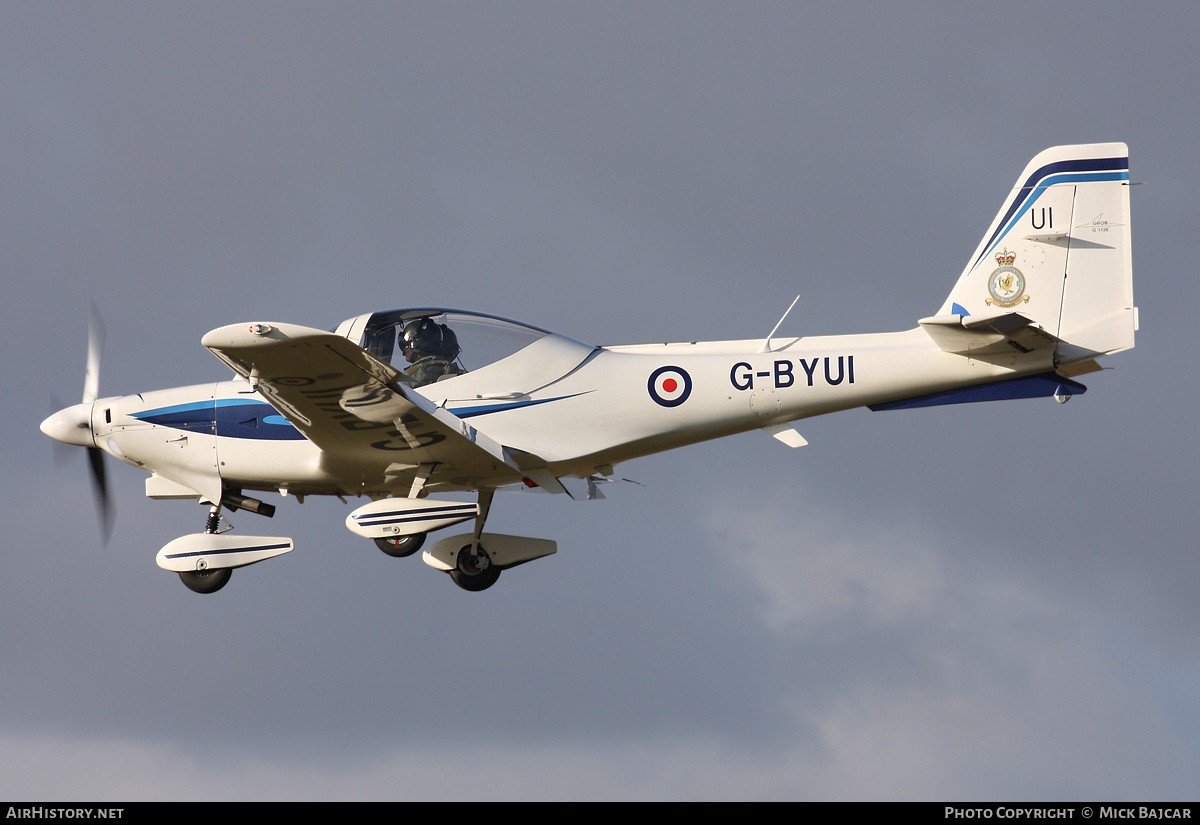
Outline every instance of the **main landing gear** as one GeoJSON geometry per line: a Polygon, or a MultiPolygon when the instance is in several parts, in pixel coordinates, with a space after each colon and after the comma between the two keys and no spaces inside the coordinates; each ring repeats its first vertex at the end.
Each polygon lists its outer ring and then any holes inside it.
{"type": "Polygon", "coordinates": [[[482,532],[495,492],[494,488],[480,488],[479,493],[479,514],[476,518],[475,528],[471,543],[460,548],[455,559],[455,568],[448,573],[458,587],[470,592],[480,592],[493,586],[500,576],[501,569],[495,565],[481,543],[482,532]]]}
{"type": "MultiPolygon", "coordinates": [[[[427,533],[418,533],[409,535],[373,539],[380,550],[389,556],[397,558],[405,558],[414,554],[424,545],[427,533]]],[[[421,492],[436,465],[432,463],[427,463],[419,466],[416,473],[409,493],[408,498],[415,500],[421,492]]]]}
{"type": "MultiPolygon", "coordinates": [[[[449,575],[458,586],[467,591],[478,592],[489,588],[498,580],[501,570],[495,566],[484,548],[477,545],[478,538],[472,542],[465,544],[456,555],[456,569],[450,570],[449,575]]],[[[426,542],[427,532],[391,538],[378,538],[373,540],[381,551],[391,557],[404,558],[416,554],[426,542]]]]}
{"type": "MultiPolygon", "coordinates": [[[[451,578],[460,588],[472,592],[479,592],[492,586],[498,580],[501,570],[493,564],[491,558],[483,547],[478,544],[478,537],[466,544],[456,554],[456,568],[448,571],[451,578]]],[[[424,544],[428,534],[422,533],[400,537],[373,539],[379,550],[392,557],[401,558],[410,556],[418,552],[424,544]]]]}
{"type": "MultiPolygon", "coordinates": [[[[475,529],[469,541],[452,554],[453,559],[446,557],[438,550],[445,542],[440,542],[433,548],[437,561],[425,560],[433,566],[446,571],[457,586],[473,593],[490,588],[499,578],[501,570],[481,544],[482,532],[495,492],[495,488],[479,488],[478,508],[475,508],[475,529]]],[[[347,520],[347,526],[354,532],[361,532],[355,521],[383,517],[407,522],[411,528],[418,528],[414,521],[424,521],[423,527],[429,530],[460,522],[471,516],[460,513],[464,505],[450,505],[443,507],[437,502],[418,507],[417,501],[435,466],[431,463],[418,466],[408,495],[394,506],[391,499],[370,504],[355,511],[347,520]],[[458,515],[452,512],[455,506],[460,507],[458,515]]],[[[377,547],[388,556],[401,558],[413,555],[424,545],[428,532],[373,539],[377,547]]]]}
{"type": "Polygon", "coordinates": [[[487,589],[494,585],[500,576],[501,570],[493,564],[483,547],[476,543],[463,546],[457,554],[456,569],[449,571],[450,577],[458,587],[470,592],[479,592],[487,589]]]}
{"type": "MultiPolygon", "coordinates": [[[[433,547],[436,560],[426,559],[427,563],[448,573],[457,586],[470,592],[479,592],[490,588],[499,578],[502,569],[482,545],[483,528],[495,490],[484,488],[479,490],[479,500],[473,535],[454,537],[464,542],[457,550],[448,553],[439,549],[445,545],[446,539],[433,547]]],[[[417,533],[408,535],[375,538],[374,542],[381,551],[390,556],[400,558],[410,556],[418,552],[424,544],[428,533],[417,533]]],[[[419,477],[409,498],[414,500],[424,479],[419,477]]]]}
{"type": "Polygon", "coordinates": [[[427,534],[422,532],[414,535],[409,535],[392,538],[378,538],[373,540],[380,550],[391,557],[404,558],[415,554],[424,544],[427,534]]]}

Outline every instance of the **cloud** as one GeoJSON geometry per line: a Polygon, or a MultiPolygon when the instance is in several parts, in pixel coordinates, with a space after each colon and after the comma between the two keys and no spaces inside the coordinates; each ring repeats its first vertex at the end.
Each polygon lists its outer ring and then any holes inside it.
{"type": "MultiPolygon", "coordinates": [[[[983,536],[968,544],[942,528],[895,520],[834,505],[810,489],[728,501],[709,507],[706,522],[720,544],[740,543],[730,562],[758,593],[760,619],[789,653],[795,687],[781,699],[811,738],[787,756],[798,769],[796,793],[804,798],[999,798],[1020,787],[1027,798],[1143,798],[1168,796],[1196,783],[1183,767],[1191,757],[1186,732],[1179,731],[1170,696],[1160,695],[1147,672],[1131,678],[1112,657],[1111,624],[1103,600],[1079,601],[1029,579],[1025,569],[999,570],[988,561],[989,540],[983,536]]],[[[1178,678],[1173,663],[1144,663],[1168,683],[1178,678]]]]}
{"type": "Polygon", "coordinates": [[[736,563],[763,593],[763,620],[776,631],[815,629],[853,617],[858,621],[883,625],[927,616],[935,601],[944,595],[944,575],[930,541],[909,525],[882,526],[859,522],[850,511],[833,509],[810,494],[796,493],[785,501],[781,495],[765,501],[717,502],[705,516],[706,527],[730,546],[740,546],[736,563]]]}

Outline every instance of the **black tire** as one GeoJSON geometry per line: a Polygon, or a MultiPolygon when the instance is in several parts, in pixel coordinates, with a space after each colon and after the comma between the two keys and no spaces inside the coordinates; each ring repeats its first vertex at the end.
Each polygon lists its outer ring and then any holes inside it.
{"type": "Polygon", "coordinates": [[[450,575],[455,584],[462,589],[472,592],[480,592],[489,588],[496,583],[502,571],[492,563],[485,550],[481,546],[479,557],[474,557],[470,552],[470,545],[466,545],[459,551],[456,561],[456,569],[450,571],[450,575]]]}
{"type": "Polygon", "coordinates": [[[389,556],[397,558],[404,558],[415,554],[424,544],[427,534],[421,533],[412,535],[402,536],[394,538],[378,538],[373,540],[380,550],[389,556]]]}
{"type": "Polygon", "coordinates": [[[186,587],[194,592],[205,594],[214,593],[223,588],[231,578],[232,568],[219,568],[200,571],[179,572],[179,577],[186,587]]]}

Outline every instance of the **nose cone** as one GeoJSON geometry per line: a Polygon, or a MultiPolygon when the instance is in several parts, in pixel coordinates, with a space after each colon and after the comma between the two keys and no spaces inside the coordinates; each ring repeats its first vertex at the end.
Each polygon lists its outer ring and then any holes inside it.
{"type": "Polygon", "coordinates": [[[82,403],[61,410],[48,417],[41,423],[40,428],[43,433],[63,443],[87,447],[94,447],[95,443],[91,427],[92,403],[82,403]]]}

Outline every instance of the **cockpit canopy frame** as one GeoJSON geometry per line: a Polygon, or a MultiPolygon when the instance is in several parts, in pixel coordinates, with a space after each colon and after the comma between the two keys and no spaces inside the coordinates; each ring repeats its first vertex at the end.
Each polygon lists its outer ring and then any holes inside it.
{"type": "Polygon", "coordinates": [[[410,372],[417,358],[411,350],[406,354],[402,337],[411,324],[427,319],[437,326],[438,336],[454,342],[445,360],[450,363],[449,374],[459,375],[475,371],[511,355],[552,334],[546,330],[493,315],[445,308],[407,308],[371,313],[347,320],[335,332],[355,342],[373,356],[402,372],[410,372]]]}

